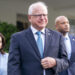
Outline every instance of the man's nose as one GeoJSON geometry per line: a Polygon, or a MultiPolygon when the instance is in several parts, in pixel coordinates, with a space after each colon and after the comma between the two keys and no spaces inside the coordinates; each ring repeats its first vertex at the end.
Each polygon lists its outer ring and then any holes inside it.
{"type": "Polygon", "coordinates": [[[67,23],[64,25],[67,27],[69,27],[69,24],[67,23]]]}

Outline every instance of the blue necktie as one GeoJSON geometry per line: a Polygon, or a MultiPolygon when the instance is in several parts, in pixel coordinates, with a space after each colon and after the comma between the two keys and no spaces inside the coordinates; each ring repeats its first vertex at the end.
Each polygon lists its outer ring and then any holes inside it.
{"type": "Polygon", "coordinates": [[[42,43],[41,32],[39,31],[35,33],[38,35],[37,41],[37,44],[39,51],[41,55],[41,58],[43,58],[43,44],[42,43]]]}

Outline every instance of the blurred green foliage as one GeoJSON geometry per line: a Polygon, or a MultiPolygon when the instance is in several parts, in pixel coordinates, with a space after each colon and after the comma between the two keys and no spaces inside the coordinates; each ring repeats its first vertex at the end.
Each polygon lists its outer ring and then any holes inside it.
{"type": "Polygon", "coordinates": [[[18,31],[17,27],[12,24],[8,24],[7,22],[0,22],[0,31],[4,36],[6,41],[6,45],[4,49],[7,53],[9,51],[10,39],[12,34],[16,32],[18,32],[18,31]]]}

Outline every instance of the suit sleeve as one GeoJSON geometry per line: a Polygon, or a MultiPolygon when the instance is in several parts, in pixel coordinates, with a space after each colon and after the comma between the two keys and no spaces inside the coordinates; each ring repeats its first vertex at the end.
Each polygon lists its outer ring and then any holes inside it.
{"type": "Polygon", "coordinates": [[[8,62],[8,75],[21,75],[21,70],[20,65],[21,61],[20,60],[20,54],[19,50],[18,39],[16,38],[17,37],[13,35],[11,38],[10,43],[9,53],[8,62]]]}
{"type": "Polygon", "coordinates": [[[56,74],[59,72],[60,72],[65,69],[69,66],[69,63],[67,55],[66,48],[65,46],[63,37],[61,35],[59,43],[59,49],[58,58],[55,58],[56,60],[57,65],[52,69],[54,69],[56,74]]]}

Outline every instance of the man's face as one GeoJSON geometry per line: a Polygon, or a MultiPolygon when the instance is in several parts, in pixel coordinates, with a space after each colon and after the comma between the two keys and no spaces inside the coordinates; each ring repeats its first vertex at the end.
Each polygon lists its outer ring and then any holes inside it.
{"type": "Polygon", "coordinates": [[[60,19],[57,24],[56,27],[58,31],[62,33],[66,33],[70,31],[70,25],[68,19],[64,17],[60,18],[60,19]]]}
{"type": "Polygon", "coordinates": [[[40,30],[46,27],[46,26],[48,22],[47,13],[45,8],[44,7],[40,7],[40,6],[36,8],[34,8],[32,15],[29,15],[29,20],[35,29],[36,28],[38,30],[40,30]]]}

